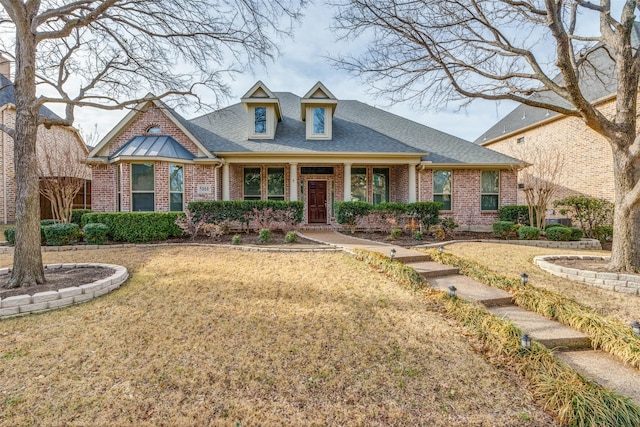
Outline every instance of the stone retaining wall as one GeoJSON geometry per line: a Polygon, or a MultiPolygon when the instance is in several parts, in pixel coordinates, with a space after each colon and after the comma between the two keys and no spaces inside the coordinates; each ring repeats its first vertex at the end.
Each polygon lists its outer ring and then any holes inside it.
{"type": "MultiPolygon", "coordinates": [[[[128,279],[128,272],[126,268],[118,265],[95,263],[80,263],[76,264],[53,264],[45,266],[46,271],[61,268],[80,268],[93,267],[110,268],[114,270],[114,274],[109,277],[87,284],[76,287],[69,287],[53,291],[38,292],[33,295],[18,295],[0,299],[0,319],[23,315],[48,311],[57,309],[88,301],[103,295],[121,286],[128,279]]],[[[10,268],[2,268],[0,272],[0,276],[9,274],[10,268]]]]}
{"type": "Polygon", "coordinates": [[[560,241],[538,240],[511,240],[489,239],[480,239],[476,240],[463,240],[445,241],[434,243],[419,245],[414,246],[417,247],[436,247],[456,243],[462,243],[471,241],[475,242],[492,243],[521,245],[548,248],[553,248],[573,250],[602,250],[600,242],[596,239],[582,239],[579,241],[560,241]]]}
{"type": "Polygon", "coordinates": [[[611,257],[571,255],[554,255],[552,256],[537,256],[533,259],[534,264],[553,275],[574,281],[601,288],[627,294],[639,295],[640,285],[640,275],[636,275],[608,272],[599,272],[587,270],[581,270],[573,268],[561,266],[553,263],[554,260],[565,259],[599,260],[608,261],[611,257]]]}

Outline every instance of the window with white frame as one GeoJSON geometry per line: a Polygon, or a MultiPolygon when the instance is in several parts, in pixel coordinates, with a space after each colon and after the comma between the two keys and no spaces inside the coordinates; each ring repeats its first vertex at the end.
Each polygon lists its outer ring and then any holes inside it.
{"type": "Polygon", "coordinates": [[[170,211],[184,211],[184,170],[182,165],[171,164],[169,167],[169,193],[170,211]]]}
{"type": "Polygon", "coordinates": [[[135,163],[131,165],[131,197],[132,211],[154,211],[154,163],[135,163]]]}
{"type": "Polygon", "coordinates": [[[448,211],[452,209],[452,171],[448,170],[437,170],[433,172],[433,201],[442,203],[443,207],[442,209],[448,211]]]}
{"type": "Polygon", "coordinates": [[[367,169],[363,167],[351,168],[351,200],[354,201],[367,202],[367,169]]]}
{"type": "Polygon", "coordinates": [[[261,169],[258,167],[248,167],[243,169],[243,200],[261,200],[261,169]]]}
{"type": "Polygon", "coordinates": [[[268,167],[267,170],[267,196],[269,200],[285,200],[285,171],[283,167],[268,167]]]}
{"type": "Polygon", "coordinates": [[[499,204],[499,171],[481,171],[481,211],[491,211],[498,210],[499,204]]]}

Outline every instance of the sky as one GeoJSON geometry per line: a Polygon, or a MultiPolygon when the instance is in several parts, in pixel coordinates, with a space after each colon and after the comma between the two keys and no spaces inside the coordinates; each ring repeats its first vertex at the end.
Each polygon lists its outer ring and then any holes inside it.
{"type": "MultiPolygon", "coordinates": [[[[371,94],[367,92],[367,88],[361,80],[335,68],[326,57],[335,54],[351,52],[357,54],[360,45],[338,41],[329,29],[333,12],[321,3],[311,5],[306,9],[305,16],[296,27],[293,40],[283,40],[280,44],[281,54],[273,61],[266,64],[254,66],[254,70],[234,75],[233,80],[228,80],[231,91],[231,97],[223,106],[239,103],[241,97],[260,79],[272,92],[291,92],[301,97],[320,80],[339,100],[357,100],[388,111],[430,127],[473,141],[516,106],[511,103],[497,103],[476,100],[466,111],[456,111],[453,107],[437,111],[425,111],[406,103],[391,105],[384,99],[377,99],[371,94]]],[[[85,108],[77,111],[75,126],[82,130],[83,135],[95,131],[102,137],[117,124],[119,120],[127,114],[128,110],[115,111],[91,110],[85,108]]],[[[196,116],[186,112],[178,111],[188,119],[196,116]]]]}

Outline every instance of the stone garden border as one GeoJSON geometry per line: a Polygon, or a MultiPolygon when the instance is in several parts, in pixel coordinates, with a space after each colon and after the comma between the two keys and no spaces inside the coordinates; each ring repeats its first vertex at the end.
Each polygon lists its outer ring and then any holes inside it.
{"type": "MultiPolygon", "coordinates": [[[[120,287],[129,277],[127,269],[123,266],[99,263],[65,263],[44,265],[46,270],[51,270],[61,268],[76,268],[97,267],[114,269],[114,273],[109,277],[87,284],[76,287],[70,287],[52,291],[39,292],[32,295],[20,295],[8,297],[0,300],[0,320],[12,317],[49,311],[89,301],[120,287]]],[[[1,268],[0,275],[9,275],[10,268],[1,268]]]]}
{"type": "Polygon", "coordinates": [[[511,240],[489,239],[467,240],[461,240],[445,241],[437,243],[433,243],[413,246],[416,247],[437,247],[456,243],[475,242],[519,245],[539,247],[578,250],[603,250],[600,241],[596,239],[586,239],[586,238],[579,241],[559,241],[537,240],[511,240]]]}
{"type": "Polygon", "coordinates": [[[553,263],[554,260],[567,259],[596,260],[608,261],[611,257],[605,256],[577,255],[552,255],[548,256],[537,256],[533,258],[533,263],[543,270],[549,273],[559,277],[597,287],[622,293],[636,295],[640,295],[640,276],[636,275],[608,272],[599,272],[587,270],[582,270],[558,265],[553,263]]]}

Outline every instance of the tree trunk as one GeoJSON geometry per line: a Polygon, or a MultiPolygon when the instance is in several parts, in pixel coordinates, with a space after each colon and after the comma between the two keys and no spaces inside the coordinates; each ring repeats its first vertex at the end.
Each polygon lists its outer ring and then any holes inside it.
{"type": "Polygon", "coordinates": [[[629,200],[628,196],[640,178],[640,162],[632,158],[627,151],[618,149],[613,145],[615,188],[615,204],[613,234],[613,241],[611,259],[608,268],[613,271],[628,272],[640,272],[640,203],[636,200],[629,200]]]}
{"type": "Polygon", "coordinates": [[[41,253],[39,191],[36,146],[38,115],[38,109],[36,104],[35,73],[36,44],[34,33],[18,26],[17,32],[15,89],[16,119],[14,141],[14,159],[16,187],[16,224],[15,247],[12,277],[6,286],[10,288],[44,283],[44,272],[41,253]]]}

